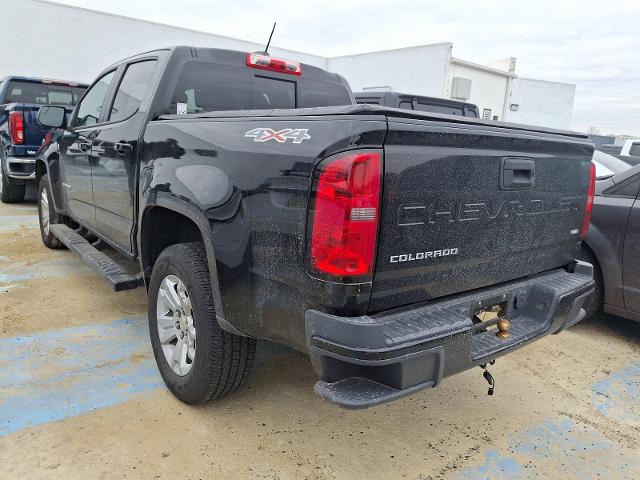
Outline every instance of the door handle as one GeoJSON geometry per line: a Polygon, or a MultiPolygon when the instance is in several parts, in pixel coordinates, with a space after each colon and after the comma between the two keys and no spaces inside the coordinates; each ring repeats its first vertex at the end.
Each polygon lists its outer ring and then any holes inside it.
{"type": "Polygon", "coordinates": [[[114,149],[118,154],[123,155],[132,151],[132,147],[129,143],[119,142],[114,144],[114,149]]]}
{"type": "Polygon", "coordinates": [[[501,189],[507,190],[524,189],[534,188],[535,183],[535,162],[533,159],[521,158],[503,158],[501,168],[501,189]]]}

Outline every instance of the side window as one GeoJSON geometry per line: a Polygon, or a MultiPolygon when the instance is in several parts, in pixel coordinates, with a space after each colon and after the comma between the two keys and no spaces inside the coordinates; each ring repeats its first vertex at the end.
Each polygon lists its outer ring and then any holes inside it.
{"type": "Polygon", "coordinates": [[[134,63],[128,66],[120,84],[112,106],[109,118],[110,121],[116,121],[125,119],[137,112],[141,105],[145,94],[148,88],[154,70],[157,62],[153,60],[134,63]]]}
{"type": "Polygon", "coordinates": [[[632,156],[640,156],[640,143],[633,143],[630,148],[629,155],[632,156]]]}
{"type": "Polygon", "coordinates": [[[114,75],[115,71],[111,71],[100,78],[90,89],[79,105],[75,120],[72,126],[76,127],[80,127],[92,125],[98,123],[104,100],[114,75]]]}

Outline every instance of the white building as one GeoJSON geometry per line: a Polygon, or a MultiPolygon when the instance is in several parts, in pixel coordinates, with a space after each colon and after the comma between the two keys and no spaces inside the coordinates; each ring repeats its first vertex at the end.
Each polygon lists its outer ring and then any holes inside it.
{"type": "MultiPolygon", "coordinates": [[[[478,105],[481,115],[487,118],[569,129],[576,85],[517,78],[514,58],[508,58],[481,65],[453,57],[453,44],[448,42],[436,44],[336,57],[327,57],[274,47],[269,48],[271,54],[318,66],[345,75],[354,91],[381,89],[421,95],[461,99],[478,105]]],[[[190,45],[251,51],[262,50],[263,45],[238,39],[54,3],[43,0],[3,0],[0,34],[0,44],[4,46],[0,68],[0,77],[11,74],[72,80],[89,82],[108,65],[133,54],[170,45],[190,45]],[[25,23],[30,34],[24,36],[25,23]]]]}

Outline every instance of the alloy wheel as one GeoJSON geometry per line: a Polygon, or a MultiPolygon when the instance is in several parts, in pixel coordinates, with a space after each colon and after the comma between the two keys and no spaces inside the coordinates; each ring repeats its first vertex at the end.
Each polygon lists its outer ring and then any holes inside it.
{"type": "Polygon", "coordinates": [[[196,331],[193,319],[193,314],[190,296],[183,281],[174,275],[167,275],[162,281],[159,288],[156,307],[157,329],[161,346],[166,360],[173,372],[180,376],[184,376],[188,374],[194,363],[196,351],[196,331]]]}

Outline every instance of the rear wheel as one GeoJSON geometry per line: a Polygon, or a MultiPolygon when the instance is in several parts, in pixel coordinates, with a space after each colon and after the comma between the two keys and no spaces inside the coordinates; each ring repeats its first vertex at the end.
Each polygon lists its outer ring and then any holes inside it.
{"type": "Polygon", "coordinates": [[[590,249],[585,245],[583,244],[578,258],[581,260],[592,264],[594,271],[594,280],[595,284],[594,289],[594,293],[585,301],[584,308],[587,314],[586,318],[590,318],[601,311],[603,307],[604,297],[604,287],[601,269],[597,259],[590,249]]]}
{"type": "Polygon", "coordinates": [[[3,163],[0,157],[0,200],[4,203],[16,203],[24,201],[25,191],[25,183],[19,185],[10,183],[8,178],[3,169],[2,165],[3,163]]]}
{"type": "Polygon", "coordinates": [[[236,390],[249,373],[253,362],[256,343],[255,339],[232,334],[220,328],[215,316],[215,309],[206,256],[203,246],[197,243],[185,243],[169,247],[162,252],[154,266],[149,286],[149,305],[148,314],[151,342],[160,373],[169,390],[182,401],[189,404],[196,404],[224,397],[236,390]]]}

